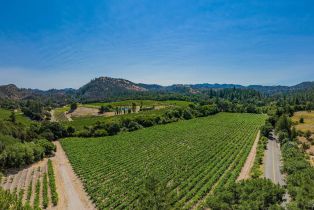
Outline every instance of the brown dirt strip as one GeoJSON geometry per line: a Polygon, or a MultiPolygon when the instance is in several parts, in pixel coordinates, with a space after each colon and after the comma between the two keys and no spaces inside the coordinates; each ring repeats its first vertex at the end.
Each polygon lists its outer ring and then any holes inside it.
{"type": "Polygon", "coordinates": [[[51,117],[50,121],[52,122],[56,122],[57,121],[55,117],[55,111],[53,110],[50,111],[51,117]]]}
{"type": "Polygon", "coordinates": [[[244,165],[237,179],[237,181],[249,179],[250,177],[250,173],[252,168],[254,164],[254,162],[256,155],[257,147],[260,136],[260,131],[258,131],[258,133],[252,147],[250,152],[244,165]]]}
{"type": "Polygon", "coordinates": [[[14,176],[13,181],[10,186],[10,190],[8,190],[12,193],[17,186],[17,184],[20,178],[21,174],[20,172],[18,173],[14,176]]]}
{"type": "Polygon", "coordinates": [[[8,175],[7,182],[5,188],[6,190],[10,190],[12,183],[14,179],[14,175],[10,175],[9,177],[8,175]]]}
{"type": "Polygon", "coordinates": [[[55,172],[56,180],[57,191],[59,198],[58,206],[51,209],[70,210],[91,210],[95,209],[94,205],[93,205],[84,189],[83,185],[80,180],[75,174],[68,160],[66,155],[61,146],[60,142],[54,142],[57,148],[57,151],[55,157],[51,158],[55,172]]]}
{"type": "Polygon", "coordinates": [[[21,174],[20,178],[17,184],[18,193],[21,189],[25,188],[24,187],[24,184],[28,170],[29,169],[24,169],[20,172],[21,174]]]}
{"type": "Polygon", "coordinates": [[[24,183],[24,190],[25,190],[23,198],[23,203],[25,203],[27,198],[27,194],[28,186],[30,185],[30,181],[32,177],[31,175],[33,170],[31,168],[27,170],[27,172],[24,183]]]}

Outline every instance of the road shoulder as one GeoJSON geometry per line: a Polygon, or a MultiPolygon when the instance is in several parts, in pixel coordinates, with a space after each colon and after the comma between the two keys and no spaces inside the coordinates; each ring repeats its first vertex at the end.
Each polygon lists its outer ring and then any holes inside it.
{"type": "Polygon", "coordinates": [[[254,162],[256,155],[258,142],[260,138],[260,131],[258,131],[257,135],[250,152],[243,167],[242,168],[240,173],[237,179],[237,181],[249,179],[250,177],[250,173],[252,168],[254,164],[254,162]]]}

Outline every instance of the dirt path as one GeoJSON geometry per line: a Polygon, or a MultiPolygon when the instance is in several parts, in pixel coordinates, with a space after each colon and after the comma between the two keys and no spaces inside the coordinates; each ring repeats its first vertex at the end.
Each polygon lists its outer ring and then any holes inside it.
{"type": "Polygon", "coordinates": [[[253,166],[256,154],[258,142],[260,137],[260,131],[258,131],[258,133],[252,147],[250,152],[242,169],[236,181],[245,180],[249,178],[250,178],[250,173],[253,166]]]}
{"type": "Polygon", "coordinates": [[[55,113],[54,112],[56,111],[52,110],[50,111],[51,117],[50,121],[52,122],[56,122],[57,121],[55,117],[55,113]]]}
{"type": "Polygon", "coordinates": [[[64,112],[64,114],[68,121],[73,121],[73,118],[72,120],[71,115],[67,114],[67,112],[64,112]]]}
{"type": "Polygon", "coordinates": [[[67,210],[65,209],[72,210],[90,210],[95,209],[87,194],[84,190],[83,186],[79,178],[75,175],[66,155],[59,142],[55,142],[57,149],[56,155],[52,159],[54,169],[56,177],[57,190],[59,197],[59,201],[57,207],[53,208],[54,209],[67,210]]]}

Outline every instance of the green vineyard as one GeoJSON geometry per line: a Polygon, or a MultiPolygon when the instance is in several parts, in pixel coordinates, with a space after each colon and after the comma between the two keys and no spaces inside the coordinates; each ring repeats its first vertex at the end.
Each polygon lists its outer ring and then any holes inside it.
{"type": "Polygon", "coordinates": [[[185,209],[198,208],[214,190],[234,182],[239,174],[253,143],[259,128],[266,119],[266,115],[248,114],[219,113],[217,115],[169,124],[156,126],[129,133],[124,133],[109,137],[84,139],[76,138],[70,138],[60,141],[75,171],[84,183],[86,190],[99,209],[120,209],[131,208],[137,203],[144,186],[145,179],[150,176],[157,177],[160,182],[165,184],[167,199],[172,208],[185,209]]]}

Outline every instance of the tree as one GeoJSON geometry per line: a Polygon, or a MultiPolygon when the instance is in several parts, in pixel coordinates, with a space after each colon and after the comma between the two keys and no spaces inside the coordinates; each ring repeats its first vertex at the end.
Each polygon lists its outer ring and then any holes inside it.
{"type": "Polygon", "coordinates": [[[297,136],[298,135],[295,127],[293,127],[291,131],[291,139],[295,139],[297,136]]]}
{"type": "Polygon", "coordinates": [[[71,103],[70,108],[70,112],[72,112],[77,109],[78,106],[76,102],[72,102],[74,103],[71,103]]]}
{"type": "Polygon", "coordinates": [[[132,105],[132,112],[135,113],[136,111],[137,106],[136,103],[133,102],[132,105]]]}
{"type": "Polygon", "coordinates": [[[75,133],[75,128],[71,126],[70,125],[67,129],[68,136],[69,134],[70,136],[74,134],[72,133],[75,133]]]}
{"type": "Polygon", "coordinates": [[[99,113],[104,114],[102,113],[109,112],[111,111],[109,107],[102,105],[99,109],[99,113]]]}
{"type": "Polygon", "coordinates": [[[276,132],[283,131],[283,132],[287,132],[289,135],[290,137],[291,131],[291,126],[292,124],[290,120],[286,115],[282,115],[279,119],[276,124],[276,132]]]}
{"type": "Polygon", "coordinates": [[[192,119],[193,117],[193,116],[190,110],[188,109],[184,109],[183,114],[183,118],[189,120],[187,119],[192,119]]]}
{"type": "Polygon", "coordinates": [[[304,123],[304,118],[302,116],[299,121],[300,123],[304,123]]]}
{"type": "Polygon", "coordinates": [[[312,135],[310,130],[307,130],[305,133],[306,140],[307,138],[309,140],[311,136],[312,135]]]}
{"type": "Polygon", "coordinates": [[[106,129],[109,135],[116,135],[119,131],[120,133],[120,128],[119,124],[115,123],[110,123],[107,128],[108,129],[106,129]]]}
{"type": "Polygon", "coordinates": [[[10,116],[10,120],[12,123],[16,123],[16,116],[14,111],[12,111],[10,116]]]}
{"type": "Polygon", "coordinates": [[[285,190],[278,185],[273,184],[270,180],[266,179],[249,179],[249,180],[238,182],[240,183],[234,183],[230,185],[216,191],[214,195],[210,196],[205,206],[213,210],[238,209],[281,209],[279,205],[283,202],[283,197],[285,190]]]}
{"type": "Polygon", "coordinates": [[[268,138],[269,137],[271,132],[273,128],[271,124],[268,122],[266,124],[261,127],[261,132],[262,136],[264,136],[268,138]]]}

